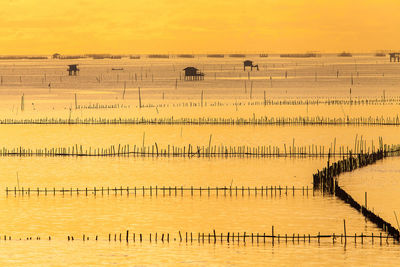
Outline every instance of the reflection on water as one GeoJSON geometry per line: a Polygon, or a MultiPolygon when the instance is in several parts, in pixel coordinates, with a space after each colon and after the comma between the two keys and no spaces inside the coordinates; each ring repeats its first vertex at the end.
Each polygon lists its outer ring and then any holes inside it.
{"type": "Polygon", "coordinates": [[[129,266],[133,264],[144,265],[203,266],[215,265],[219,266],[226,265],[248,265],[249,261],[255,266],[273,265],[277,266],[300,265],[329,266],[335,265],[342,266],[346,262],[356,265],[368,265],[391,266],[398,260],[399,246],[388,245],[381,246],[375,245],[348,244],[345,248],[340,244],[333,245],[329,243],[313,244],[290,244],[275,244],[273,248],[270,244],[249,244],[245,245],[229,243],[219,244],[198,244],[190,245],[175,243],[166,244],[158,243],[126,244],[102,242],[80,242],[68,243],[61,241],[50,242],[45,241],[35,242],[23,241],[21,242],[10,242],[1,248],[0,262],[7,263],[12,262],[17,265],[49,265],[66,266],[77,265],[81,266],[94,265],[116,265],[129,266]],[[27,246],[31,246],[29,254],[25,253],[27,246]],[[49,253],[49,251],[57,251],[57,254],[49,253]]]}
{"type": "Polygon", "coordinates": [[[306,159],[284,158],[213,158],[209,159],[197,158],[112,158],[79,158],[5,157],[0,160],[3,166],[0,175],[1,185],[12,188],[17,185],[17,171],[19,186],[35,188],[70,187],[96,187],[157,186],[200,186],[204,187],[211,186],[257,186],[276,185],[301,187],[307,185],[311,187],[312,179],[312,173],[317,169],[325,165],[325,159],[318,158],[306,159]]]}
{"type": "Polygon", "coordinates": [[[330,149],[337,152],[341,149],[357,151],[356,141],[363,141],[364,151],[372,151],[372,147],[377,148],[381,136],[386,144],[399,144],[398,137],[400,130],[399,126],[322,126],[318,125],[310,126],[249,125],[245,126],[219,125],[95,125],[0,125],[0,138],[3,147],[10,149],[19,147],[35,149],[40,148],[69,147],[82,145],[86,148],[107,148],[111,145],[127,145],[140,147],[157,145],[161,148],[165,149],[169,146],[185,146],[190,145],[195,146],[240,146],[244,145],[252,147],[265,146],[278,146],[283,152],[285,144],[289,152],[289,146],[301,147],[315,151],[316,147],[324,146],[326,153],[330,149]]]}
{"type": "Polygon", "coordinates": [[[398,191],[400,187],[400,181],[398,175],[400,171],[399,166],[399,160],[396,156],[395,158],[386,158],[384,161],[378,162],[374,165],[356,171],[351,173],[346,173],[339,178],[339,183],[360,203],[365,204],[365,191],[367,194],[367,205],[369,209],[374,211],[394,226],[398,228],[400,216],[400,201],[398,191]]]}
{"type": "MultiPolygon", "coordinates": [[[[1,235],[12,236],[13,240],[7,242],[1,237],[0,262],[5,265],[55,265],[59,266],[104,264],[127,265],[137,264],[200,265],[309,265],[328,266],[346,264],[392,266],[398,257],[399,245],[373,243],[367,239],[362,243],[349,242],[345,247],[339,240],[318,242],[243,243],[191,244],[176,242],[179,232],[239,232],[270,233],[273,225],[276,234],[343,234],[343,219],[349,234],[380,235],[381,231],[350,207],[334,197],[323,195],[319,192],[267,195],[165,195],[66,195],[5,195],[4,188],[70,188],[164,186],[208,187],[223,186],[280,186],[312,187],[312,173],[326,165],[327,158],[145,158],[123,157],[96,158],[58,157],[1,157],[0,179],[1,235]],[[108,242],[108,234],[124,233],[127,229],[132,233],[171,233],[171,243],[108,242]],[[26,237],[40,236],[42,240],[25,241],[26,237]],[[78,240],[69,243],[66,236],[75,236],[78,240]],[[88,242],[80,240],[83,234],[91,238],[88,242]]],[[[400,78],[398,67],[384,58],[360,56],[351,58],[326,57],[305,59],[270,57],[253,59],[260,67],[260,72],[244,72],[242,61],[232,58],[215,59],[205,58],[184,59],[96,60],[80,60],[80,76],[68,77],[64,65],[76,63],[68,60],[20,61],[1,61],[2,82],[0,93],[0,119],[63,118],[151,118],[224,117],[231,118],[321,116],[335,118],[380,116],[395,118],[400,111],[397,85],[400,78]],[[367,98],[381,101],[379,103],[333,104],[259,105],[265,100],[358,100],[367,98]],[[203,82],[184,82],[181,71],[185,66],[196,66],[207,75],[203,82]],[[111,71],[121,67],[123,71],[111,71]],[[96,108],[100,104],[108,108],[96,108]]],[[[260,146],[322,146],[333,149],[343,146],[353,150],[359,140],[367,141],[366,147],[377,147],[379,136],[388,144],[397,144],[398,126],[272,126],[118,125],[0,125],[1,147],[13,148],[21,146],[28,148],[65,147],[78,144],[95,148],[121,144],[169,146],[193,145],[260,146]]],[[[398,168],[397,159],[387,159],[374,165],[341,175],[338,182],[362,204],[364,192],[368,192],[368,205],[394,225],[394,212],[398,204],[396,175],[398,168]]]]}
{"type": "Polygon", "coordinates": [[[398,105],[386,107],[381,105],[372,112],[367,108],[337,106],[333,108],[329,106],[273,107],[253,107],[250,102],[261,102],[265,100],[310,99],[316,98],[356,100],[361,97],[381,100],[398,99],[397,85],[400,78],[396,64],[392,64],[385,58],[376,58],[369,55],[355,58],[326,57],[306,59],[296,59],[273,57],[255,59],[261,67],[259,71],[243,72],[242,61],[230,58],[222,59],[198,58],[189,60],[176,58],[162,61],[154,59],[131,60],[127,59],[98,61],[89,59],[79,60],[81,70],[79,76],[69,77],[65,69],[66,65],[76,63],[75,61],[46,60],[40,61],[2,61],[0,67],[2,75],[1,108],[4,117],[40,117],[97,116],[108,117],[111,113],[115,117],[168,116],[180,116],[183,112],[188,115],[198,116],[211,115],[230,115],[247,117],[252,115],[285,116],[326,116],[393,115],[398,113],[398,105]],[[196,66],[206,73],[206,80],[199,82],[183,81],[182,69],[190,65],[196,66]],[[114,104],[127,106],[130,108],[84,111],[74,111],[75,106],[95,105],[98,103],[107,105],[114,104]],[[192,103],[200,105],[202,93],[205,104],[220,103],[228,103],[230,107],[216,108],[192,108],[192,103]],[[171,106],[180,103],[188,103],[188,107],[183,109],[162,108],[164,104],[171,106]],[[159,105],[158,111],[154,108],[139,108],[139,86],[141,90],[141,101],[143,106],[152,105],[159,105]],[[24,115],[20,111],[22,93],[25,98],[24,115]],[[123,67],[124,71],[112,71],[112,67],[123,67]],[[234,104],[238,101],[243,104],[237,108],[234,104]]]}
{"type": "MultiPolygon", "coordinates": [[[[329,263],[334,264],[340,262],[340,255],[354,255],[356,261],[363,262],[364,258],[355,251],[357,246],[366,248],[373,257],[383,252],[389,256],[382,264],[391,257],[393,250],[397,251],[397,247],[373,245],[367,239],[363,245],[348,244],[354,251],[350,254],[340,245],[332,245],[328,239],[319,244],[315,240],[308,244],[279,244],[272,248],[270,243],[257,245],[193,244],[188,245],[175,243],[157,245],[146,242],[142,244],[108,244],[108,234],[131,232],[142,233],[147,236],[151,233],[171,233],[171,240],[178,238],[178,231],[185,232],[235,232],[270,233],[273,225],[276,234],[322,234],[343,233],[343,219],[346,220],[347,233],[379,235],[380,230],[343,202],[331,196],[323,196],[319,193],[304,195],[300,192],[286,194],[266,195],[207,195],[164,196],[160,193],[156,196],[128,195],[92,195],[36,195],[32,192],[30,196],[6,196],[3,192],[0,202],[4,215],[0,219],[5,233],[15,239],[40,236],[43,240],[50,235],[53,241],[14,241],[3,243],[10,249],[21,250],[21,244],[35,244],[30,252],[40,257],[34,261],[42,261],[44,250],[52,248],[65,257],[76,252],[77,256],[65,263],[85,264],[99,261],[100,256],[95,253],[79,256],[81,252],[95,250],[104,256],[104,263],[115,261],[119,264],[164,262],[164,258],[156,251],[166,247],[169,253],[191,253],[182,259],[182,264],[224,264],[232,253],[247,256],[237,258],[238,264],[245,263],[249,255],[256,257],[255,264],[264,264],[263,255],[267,250],[272,252],[277,261],[284,265],[293,263],[294,259],[279,251],[289,249],[313,264],[317,264],[320,258],[312,255],[325,246],[324,253],[330,255],[329,263]],[[77,239],[73,244],[66,241],[67,235],[74,236],[78,239],[84,234],[91,239],[82,245],[77,239]],[[210,254],[209,248],[226,254],[210,254]],[[131,258],[133,248],[136,258],[131,258]],[[98,234],[99,242],[93,241],[98,234]]],[[[31,187],[73,186],[78,187],[108,185],[150,185],[160,183],[167,185],[241,185],[261,185],[278,184],[310,185],[311,173],[324,165],[324,159],[289,159],[285,158],[269,159],[193,159],[73,158],[11,158],[2,158],[3,168],[1,183],[8,186],[17,186],[16,169],[20,186],[31,187]]],[[[25,258],[10,256],[18,262],[30,264],[25,258]]],[[[166,263],[178,262],[181,256],[175,255],[166,263]]]]}
{"type": "MultiPolygon", "coordinates": [[[[287,196],[272,197],[203,197],[160,197],[124,196],[86,197],[54,196],[8,197],[0,200],[5,216],[1,218],[1,224],[14,239],[30,236],[52,237],[52,241],[2,241],[9,249],[18,248],[22,242],[26,245],[34,244],[32,253],[39,253],[38,258],[48,248],[53,248],[61,255],[77,253],[73,260],[80,264],[99,261],[97,253],[80,256],[81,252],[93,249],[106,255],[120,255],[113,259],[122,263],[137,262],[131,258],[122,260],[123,251],[131,255],[130,249],[135,248],[135,254],[139,263],[162,262],[163,258],[155,251],[162,248],[174,248],[169,253],[171,262],[179,260],[180,256],[174,254],[174,249],[185,248],[186,253],[198,249],[204,263],[223,263],[231,253],[246,253],[246,257],[237,259],[239,264],[245,263],[248,252],[258,258],[253,261],[262,264],[263,260],[260,253],[272,250],[270,242],[266,244],[229,245],[223,244],[177,244],[173,242],[168,245],[150,245],[148,239],[142,244],[127,245],[123,244],[108,244],[108,233],[124,233],[128,229],[132,233],[143,233],[147,237],[149,233],[171,233],[171,240],[178,237],[178,232],[210,232],[214,229],[219,232],[241,232],[270,233],[273,224],[276,234],[296,235],[324,233],[343,233],[343,219],[346,219],[347,233],[379,234],[379,230],[356,212],[335,198],[318,196],[287,196]],[[230,248],[232,251],[225,254],[210,254],[209,248],[219,251],[230,248]],[[80,251],[82,233],[91,238],[83,244],[88,246],[80,251]],[[66,240],[67,235],[75,236],[77,240],[68,244],[66,240]],[[99,241],[94,241],[94,235],[99,235],[99,241]]],[[[322,240],[322,245],[313,240],[311,244],[296,244],[277,244],[273,249],[279,254],[280,249],[300,249],[299,256],[308,257],[318,248],[325,247],[331,263],[340,262],[336,253],[342,254],[345,250],[332,250],[331,240],[322,240]]],[[[373,245],[366,238],[364,245],[349,243],[349,246],[376,247],[378,248],[369,252],[374,255],[383,252],[390,254],[393,249],[391,245],[373,245]]],[[[279,261],[286,264],[293,264],[295,259],[282,257],[279,261]]],[[[189,253],[185,260],[194,261],[200,260],[189,253]]],[[[317,263],[318,259],[311,256],[310,263],[317,263]]],[[[363,261],[359,254],[355,260],[363,261]]],[[[23,262],[27,260],[12,256],[23,262]]]]}

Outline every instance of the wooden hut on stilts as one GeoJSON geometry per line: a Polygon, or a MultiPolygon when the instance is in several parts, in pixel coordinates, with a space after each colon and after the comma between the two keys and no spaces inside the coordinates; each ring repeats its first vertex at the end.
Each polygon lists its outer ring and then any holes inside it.
{"type": "Polygon", "coordinates": [[[187,68],[183,69],[185,73],[184,79],[187,80],[191,81],[195,81],[204,80],[204,76],[205,74],[199,71],[197,68],[193,67],[185,67],[187,68]]]}

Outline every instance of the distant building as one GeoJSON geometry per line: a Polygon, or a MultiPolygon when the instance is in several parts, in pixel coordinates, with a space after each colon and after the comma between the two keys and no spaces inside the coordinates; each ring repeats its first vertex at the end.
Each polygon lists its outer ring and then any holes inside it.
{"type": "Polygon", "coordinates": [[[392,62],[392,58],[394,62],[400,62],[400,53],[389,53],[390,58],[390,62],[392,62]]]}
{"type": "Polygon", "coordinates": [[[78,74],[76,73],[80,71],[79,70],[77,66],[79,65],[76,64],[70,64],[72,65],[67,65],[70,67],[66,70],[69,72],[69,76],[73,76],[72,75],[76,76],[78,74]]]}
{"type": "Polygon", "coordinates": [[[250,67],[251,69],[252,72],[253,67],[257,69],[258,72],[259,68],[258,65],[253,65],[253,62],[250,60],[246,60],[242,63],[244,63],[244,72],[246,69],[246,67],[250,67]]]}
{"type": "Polygon", "coordinates": [[[55,59],[60,59],[61,55],[62,54],[56,53],[52,55],[52,58],[55,59]]]}
{"type": "Polygon", "coordinates": [[[185,73],[185,80],[204,80],[204,73],[200,72],[197,68],[193,67],[187,67],[184,69],[185,73]]]}

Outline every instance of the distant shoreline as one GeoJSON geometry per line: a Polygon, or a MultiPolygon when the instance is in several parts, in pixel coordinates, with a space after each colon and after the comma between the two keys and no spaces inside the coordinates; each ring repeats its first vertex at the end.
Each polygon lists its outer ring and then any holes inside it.
{"type": "MultiPolygon", "coordinates": [[[[61,60],[82,59],[94,59],[98,60],[103,59],[123,59],[121,58],[136,59],[146,58],[155,59],[168,59],[173,58],[190,59],[198,57],[219,58],[233,58],[256,57],[264,57],[262,58],[275,57],[300,58],[308,58],[338,56],[343,56],[344,52],[330,53],[309,52],[303,53],[268,53],[262,52],[258,53],[252,52],[250,53],[178,53],[156,54],[114,54],[51,54],[46,55],[44,54],[36,54],[28,55],[10,54],[0,55],[0,60],[38,60],[57,59],[61,60]]],[[[371,56],[382,57],[386,56],[389,52],[375,51],[373,52],[363,52],[355,53],[346,52],[346,56],[348,54],[354,56],[371,56]]]]}

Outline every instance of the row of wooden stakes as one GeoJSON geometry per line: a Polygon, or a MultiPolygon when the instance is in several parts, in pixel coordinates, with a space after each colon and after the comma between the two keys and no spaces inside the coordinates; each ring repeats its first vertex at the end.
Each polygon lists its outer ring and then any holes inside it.
{"type": "MultiPolygon", "coordinates": [[[[105,147],[101,148],[97,147],[84,147],[78,144],[68,147],[59,147],[35,149],[20,147],[10,149],[5,147],[0,148],[0,156],[14,156],[29,157],[33,156],[56,157],[64,157],[68,156],[81,157],[108,157],[112,156],[125,157],[200,157],[327,157],[352,157],[353,153],[350,147],[339,146],[336,150],[336,145],[329,147],[313,145],[306,146],[284,145],[283,147],[267,145],[251,146],[240,145],[236,146],[213,145],[211,143],[207,146],[184,145],[182,146],[168,145],[164,147],[159,147],[157,142],[150,146],[122,145],[105,147]]],[[[365,141],[360,140],[363,142],[356,146],[356,150],[362,154],[374,154],[376,150],[374,146],[368,148],[365,141]]],[[[387,154],[392,156],[400,154],[400,147],[397,145],[382,145],[380,149],[384,150],[387,154]]]]}
{"type": "MultiPolygon", "coordinates": [[[[331,240],[333,244],[337,243],[346,244],[349,242],[364,244],[370,240],[370,244],[379,243],[381,245],[384,243],[389,244],[389,240],[398,245],[398,240],[388,234],[385,236],[381,233],[377,235],[372,234],[366,235],[362,233],[358,235],[355,233],[354,235],[340,234],[322,234],[319,232],[313,235],[309,234],[275,234],[273,228],[271,234],[262,233],[230,232],[217,234],[215,230],[211,233],[189,232],[175,234],[165,233],[150,233],[146,234],[138,233],[132,233],[128,230],[124,233],[109,233],[106,238],[102,238],[97,235],[91,236],[83,234],[80,238],[69,235],[65,238],[69,242],[80,240],[86,242],[91,240],[96,241],[121,242],[132,243],[137,243],[149,242],[147,243],[158,242],[166,243],[175,242],[188,244],[197,243],[212,243],[216,244],[218,242],[223,243],[225,242],[230,243],[245,244],[249,243],[253,244],[266,243],[276,244],[293,242],[293,244],[298,243],[309,243],[313,240],[319,243],[325,240],[331,240]]],[[[13,238],[10,236],[4,235],[0,240],[6,241],[19,240],[55,240],[50,236],[42,239],[41,237],[13,238]]]]}
{"type": "Polygon", "coordinates": [[[111,188],[113,187],[73,188],[63,188],[59,189],[53,188],[25,188],[17,189],[17,187],[10,189],[6,186],[6,195],[22,196],[39,195],[83,195],[87,196],[90,195],[128,195],[156,196],[159,194],[163,196],[183,196],[185,192],[191,196],[197,195],[202,196],[202,194],[212,195],[235,196],[242,196],[246,195],[261,196],[286,195],[291,194],[294,196],[296,191],[303,195],[309,195],[310,190],[314,196],[314,190],[306,186],[299,187],[291,186],[270,186],[252,187],[239,186],[209,187],[196,187],[192,186],[188,187],[180,186],[161,186],[121,187],[123,186],[111,188]]]}
{"type": "Polygon", "coordinates": [[[322,171],[317,170],[317,173],[313,174],[313,184],[315,189],[321,187],[324,191],[328,191],[333,194],[335,187],[335,182],[338,176],[342,173],[347,172],[351,172],[357,169],[373,164],[378,160],[380,160],[387,156],[392,155],[392,150],[387,150],[385,145],[384,148],[372,153],[359,154],[355,157],[350,154],[349,157],[330,164],[329,160],[328,158],[327,166],[322,171]]]}
{"type": "Polygon", "coordinates": [[[351,172],[359,168],[365,167],[375,163],[377,160],[382,160],[391,154],[387,151],[382,149],[370,154],[359,154],[355,157],[351,156],[337,162],[330,164],[328,159],[327,167],[313,175],[314,188],[319,188],[328,193],[333,194],[358,211],[361,212],[364,217],[372,222],[384,231],[391,235],[395,239],[399,241],[400,239],[400,232],[388,222],[367,208],[367,197],[365,200],[365,206],[363,206],[353,199],[354,198],[339,186],[338,177],[341,173],[347,172],[351,172]]]}
{"type": "Polygon", "coordinates": [[[366,202],[364,206],[360,204],[344,190],[339,186],[337,180],[335,183],[335,196],[339,198],[361,213],[365,217],[391,236],[398,241],[400,241],[400,234],[399,230],[394,227],[388,222],[382,218],[373,211],[367,208],[367,204],[366,202]]]}
{"type": "Polygon", "coordinates": [[[89,117],[87,118],[48,118],[24,119],[6,118],[0,119],[0,124],[80,124],[118,124],[139,125],[143,124],[168,125],[358,125],[400,125],[400,119],[398,116],[394,117],[371,117],[332,117],[314,116],[282,117],[269,117],[265,116],[257,117],[253,116],[248,118],[240,117],[233,118],[225,117],[213,117],[183,118],[166,117],[152,118],[139,117],[131,118],[122,118],[124,117],[114,118],[89,117]]]}
{"type": "MultiPolygon", "coordinates": [[[[337,106],[341,105],[358,106],[377,106],[386,105],[393,106],[400,105],[399,99],[389,99],[385,98],[369,99],[349,98],[345,99],[309,99],[305,100],[293,99],[276,99],[276,100],[266,97],[266,92],[264,89],[264,96],[263,100],[253,100],[253,90],[251,84],[250,89],[250,100],[231,102],[213,101],[211,100],[205,101],[203,95],[203,101],[179,102],[167,103],[152,103],[142,104],[140,108],[176,108],[199,107],[216,107],[247,106],[301,106],[337,106]]],[[[245,94],[248,94],[247,89],[245,86],[245,94]]],[[[162,99],[165,100],[165,93],[162,99]]]]}

